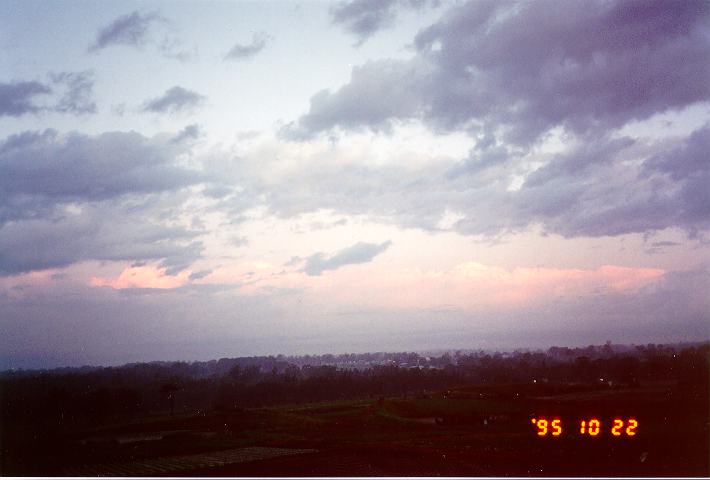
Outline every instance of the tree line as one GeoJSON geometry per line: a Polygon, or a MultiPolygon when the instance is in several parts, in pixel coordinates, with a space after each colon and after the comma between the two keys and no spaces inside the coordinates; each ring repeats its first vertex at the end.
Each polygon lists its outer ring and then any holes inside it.
{"type": "Polygon", "coordinates": [[[612,346],[609,342],[605,345],[580,348],[552,347],[546,351],[501,353],[474,351],[447,352],[437,356],[408,353],[355,354],[299,357],[245,357],[202,362],[160,362],[131,364],[118,367],[65,369],[43,371],[3,372],[0,376],[0,394],[3,427],[40,422],[59,428],[68,424],[100,422],[111,418],[160,413],[200,413],[306,402],[374,398],[397,395],[433,395],[457,387],[504,385],[526,385],[541,392],[561,384],[583,388],[633,388],[645,382],[674,381],[678,388],[708,392],[710,343],[681,346],[651,345],[635,347],[612,346]]]}

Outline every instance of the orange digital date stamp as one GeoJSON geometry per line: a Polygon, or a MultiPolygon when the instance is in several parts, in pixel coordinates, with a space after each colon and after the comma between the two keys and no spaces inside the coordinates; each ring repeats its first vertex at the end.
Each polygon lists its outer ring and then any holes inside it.
{"type": "MultiPolygon", "coordinates": [[[[605,427],[600,419],[594,418],[579,420],[579,434],[595,437],[606,431],[605,428],[608,428],[610,434],[615,437],[632,437],[636,435],[639,424],[637,420],[629,417],[626,421],[620,418],[614,418],[610,427],[605,427]]],[[[537,435],[542,437],[549,435],[555,437],[562,436],[564,431],[563,426],[562,419],[558,418],[554,418],[550,420],[546,418],[532,418],[531,421],[537,428],[537,435]]]]}

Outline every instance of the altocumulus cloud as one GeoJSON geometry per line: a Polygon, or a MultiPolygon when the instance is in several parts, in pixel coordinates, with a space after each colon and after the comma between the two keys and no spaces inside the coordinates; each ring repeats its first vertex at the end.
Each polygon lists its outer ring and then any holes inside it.
{"type": "Polygon", "coordinates": [[[399,8],[421,8],[427,5],[436,6],[440,3],[436,0],[352,0],[337,4],[330,9],[331,20],[333,24],[340,25],[347,31],[357,37],[356,47],[360,45],[377,32],[393,25],[399,8]]]}
{"type": "Polygon", "coordinates": [[[332,23],[337,24],[341,24],[348,31],[358,37],[357,45],[361,44],[379,30],[393,23],[395,15],[395,10],[396,0],[354,0],[349,2],[343,2],[331,8],[332,23]]]}
{"type": "Polygon", "coordinates": [[[95,113],[97,109],[93,97],[93,91],[94,81],[92,72],[87,71],[79,72],[61,72],[49,75],[50,80],[44,83],[37,81],[18,81],[6,83],[0,83],[0,117],[5,116],[18,117],[29,113],[51,112],[80,114],[95,113]]]}
{"type": "Polygon", "coordinates": [[[337,252],[331,256],[327,256],[322,252],[315,253],[306,259],[303,270],[307,275],[314,276],[320,275],[327,270],[334,270],[342,267],[346,265],[366,263],[372,261],[374,257],[388,249],[391,245],[391,241],[387,241],[380,244],[360,242],[337,252]]]}
{"type": "Polygon", "coordinates": [[[173,137],[171,141],[174,143],[187,142],[194,141],[200,138],[203,134],[203,133],[199,125],[195,124],[190,124],[184,128],[173,137]]]}
{"type": "Polygon", "coordinates": [[[251,42],[247,44],[241,44],[239,43],[235,44],[225,56],[223,60],[244,60],[253,57],[263,50],[273,38],[265,32],[257,32],[253,34],[251,42]]]}
{"type": "Polygon", "coordinates": [[[39,111],[41,108],[35,103],[37,98],[52,92],[48,86],[36,81],[21,81],[12,83],[0,83],[0,116],[18,116],[39,111]]]}
{"type": "Polygon", "coordinates": [[[87,71],[81,72],[62,72],[51,76],[53,82],[64,86],[65,92],[53,108],[54,111],[65,113],[83,114],[88,113],[95,113],[97,110],[96,105],[92,98],[94,81],[92,72],[87,71]]]}
{"type": "Polygon", "coordinates": [[[147,13],[142,13],[136,11],[119,17],[98,31],[94,43],[89,47],[89,51],[92,52],[114,45],[123,45],[127,46],[140,47],[146,44],[149,39],[150,28],[155,23],[164,20],[161,16],[155,12],[147,13]]]}
{"type": "Polygon", "coordinates": [[[119,17],[99,30],[94,41],[88,48],[88,52],[94,53],[112,46],[126,46],[140,49],[149,45],[155,48],[165,57],[183,62],[195,57],[197,53],[196,51],[191,53],[182,49],[182,41],[174,32],[175,28],[170,21],[157,12],[142,13],[138,11],[133,12],[119,17]]]}
{"type": "Polygon", "coordinates": [[[163,95],[146,101],[142,108],[144,111],[156,113],[173,113],[191,111],[205,103],[206,97],[196,92],[188,90],[179,86],[174,86],[166,91],[163,95]]]}

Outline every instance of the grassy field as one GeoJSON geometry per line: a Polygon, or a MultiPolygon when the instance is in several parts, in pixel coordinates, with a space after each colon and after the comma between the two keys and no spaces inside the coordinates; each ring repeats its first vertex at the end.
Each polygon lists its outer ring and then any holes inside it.
{"type": "Polygon", "coordinates": [[[251,475],[376,475],[380,476],[453,475],[529,475],[640,476],[651,475],[708,476],[708,396],[685,392],[674,386],[660,384],[622,390],[605,388],[581,390],[571,385],[532,389],[523,385],[456,389],[423,395],[227,411],[193,412],[126,419],[117,418],[102,425],[68,427],[50,432],[4,432],[4,440],[12,439],[4,459],[5,475],[129,475],[136,476],[187,475],[234,476],[251,475]],[[530,418],[560,416],[565,429],[561,437],[539,436],[530,418]],[[614,437],[607,431],[613,417],[638,419],[638,434],[632,437],[614,437]],[[597,417],[605,426],[597,437],[579,435],[578,420],[597,417]]]}

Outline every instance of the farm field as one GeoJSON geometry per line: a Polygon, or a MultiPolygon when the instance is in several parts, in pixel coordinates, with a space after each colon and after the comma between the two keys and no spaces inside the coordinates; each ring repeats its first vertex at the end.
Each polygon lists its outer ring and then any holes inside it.
{"type": "Polygon", "coordinates": [[[657,475],[708,476],[708,393],[681,390],[676,385],[659,383],[623,389],[593,389],[562,385],[531,389],[527,384],[461,388],[415,395],[249,409],[157,415],[128,419],[116,418],[104,425],[49,431],[33,439],[12,431],[13,444],[4,446],[6,475],[130,476],[308,476],[437,476],[539,475],[630,476],[657,475]],[[532,418],[560,418],[564,429],[560,436],[538,435],[532,418]],[[635,418],[639,424],[635,436],[611,436],[611,418],[635,418]],[[603,425],[597,436],[579,434],[579,419],[598,418],[603,425]]]}

